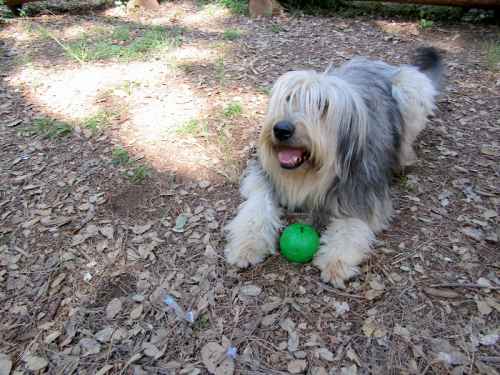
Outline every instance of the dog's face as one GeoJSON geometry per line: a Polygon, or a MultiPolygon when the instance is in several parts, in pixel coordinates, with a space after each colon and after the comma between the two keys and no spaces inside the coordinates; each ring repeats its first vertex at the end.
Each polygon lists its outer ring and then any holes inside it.
{"type": "Polygon", "coordinates": [[[319,73],[312,71],[294,71],[285,74],[278,79],[273,88],[266,117],[261,134],[259,148],[259,156],[263,167],[272,178],[288,205],[299,206],[307,200],[319,206],[336,181],[345,181],[353,175],[353,166],[360,164],[366,144],[367,112],[361,96],[344,79],[332,74],[319,73]]]}
{"type": "Polygon", "coordinates": [[[318,171],[326,164],[332,165],[334,161],[334,153],[327,149],[331,145],[335,133],[331,123],[331,118],[333,110],[331,101],[332,95],[332,87],[322,81],[324,75],[308,71],[296,71],[287,73],[280,77],[273,88],[268,112],[261,135],[260,144],[261,157],[274,168],[279,167],[283,173],[292,174],[300,174],[318,171]]]}

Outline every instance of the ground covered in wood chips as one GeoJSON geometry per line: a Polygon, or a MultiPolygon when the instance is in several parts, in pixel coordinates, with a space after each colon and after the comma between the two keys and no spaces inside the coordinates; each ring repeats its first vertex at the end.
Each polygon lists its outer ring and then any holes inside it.
{"type": "Polygon", "coordinates": [[[10,374],[277,374],[498,374],[500,367],[500,271],[498,211],[500,199],[500,76],[498,62],[499,27],[464,24],[439,24],[423,28],[417,22],[370,18],[291,16],[255,20],[232,14],[221,6],[180,1],[163,3],[156,14],[127,13],[124,7],[73,9],[70,4],[62,15],[45,7],[32,17],[1,20],[0,29],[0,374],[10,374]],[[254,269],[240,271],[224,264],[222,229],[239,204],[238,176],[253,153],[270,86],[281,73],[298,68],[325,69],[330,63],[339,64],[358,54],[398,64],[408,62],[414,48],[430,44],[444,50],[448,78],[436,116],[417,144],[420,162],[395,182],[393,193],[397,212],[392,226],[378,238],[376,254],[344,291],[336,290],[320,281],[318,270],[308,265],[291,265],[276,255],[254,269]],[[164,305],[167,293],[180,308],[164,305]]]}

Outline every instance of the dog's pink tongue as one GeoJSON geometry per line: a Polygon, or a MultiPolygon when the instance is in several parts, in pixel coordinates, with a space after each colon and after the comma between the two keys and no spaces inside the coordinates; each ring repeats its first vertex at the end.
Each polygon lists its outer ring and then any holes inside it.
{"type": "Polygon", "coordinates": [[[292,166],[296,164],[298,160],[302,157],[303,151],[299,149],[294,148],[290,148],[288,149],[284,149],[278,152],[278,158],[281,164],[292,166]]]}

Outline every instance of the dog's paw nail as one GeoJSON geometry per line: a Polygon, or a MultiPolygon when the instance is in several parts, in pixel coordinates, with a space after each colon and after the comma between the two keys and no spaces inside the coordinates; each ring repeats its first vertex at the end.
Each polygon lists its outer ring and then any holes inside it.
{"type": "Polygon", "coordinates": [[[331,262],[322,270],[321,277],[323,281],[332,285],[336,288],[341,289],[345,289],[346,287],[345,282],[355,276],[360,272],[358,267],[348,265],[341,261],[337,260],[331,262]]]}

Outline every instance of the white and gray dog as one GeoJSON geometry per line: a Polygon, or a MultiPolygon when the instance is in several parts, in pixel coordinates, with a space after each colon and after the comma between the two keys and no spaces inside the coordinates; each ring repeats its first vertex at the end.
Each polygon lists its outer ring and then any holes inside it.
{"type": "Polygon", "coordinates": [[[389,186],[394,172],[415,162],[416,157],[412,145],[433,112],[442,70],[441,58],[434,48],[420,48],[412,65],[392,66],[383,62],[357,58],[338,68],[322,73],[311,71],[291,71],[281,76],[273,86],[268,111],[259,140],[258,160],[251,162],[243,177],[240,190],[244,200],[236,216],[226,227],[228,241],[225,252],[227,262],[244,268],[263,261],[267,256],[275,253],[284,210],[312,213],[317,228],[323,228],[320,248],[312,262],[321,270],[321,278],[337,287],[345,287],[344,282],[359,273],[359,265],[370,255],[375,234],[388,226],[392,213],[389,186]]]}

